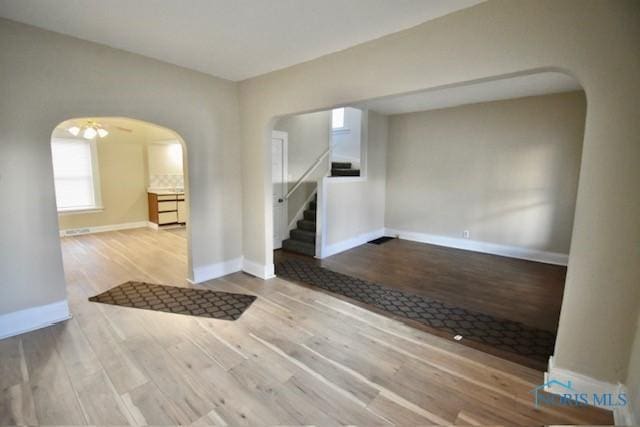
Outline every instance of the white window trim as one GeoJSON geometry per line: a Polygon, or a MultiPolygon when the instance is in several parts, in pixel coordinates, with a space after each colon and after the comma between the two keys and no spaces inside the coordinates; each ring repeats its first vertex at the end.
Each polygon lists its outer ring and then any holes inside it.
{"type": "Polygon", "coordinates": [[[103,212],[104,210],[103,206],[98,206],[94,207],[86,207],[88,208],[82,207],[74,208],[58,209],[58,214],[63,216],[66,215],[83,214],[96,213],[103,212]]]}
{"type": "Polygon", "coordinates": [[[346,134],[351,133],[351,129],[346,127],[341,127],[343,128],[332,128],[331,131],[334,134],[346,134]]]}
{"type": "MultiPolygon", "coordinates": [[[[96,213],[104,211],[102,200],[100,174],[97,150],[97,143],[95,138],[88,141],[90,146],[92,169],[92,178],[95,204],[91,206],[85,206],[69,208],[57,208],[57,213],[60,215],[68,215],[90,213],[96,213]]],[[[88,140],[81,138],[59,138],[61,139],[85,141],[88,140]]]]}

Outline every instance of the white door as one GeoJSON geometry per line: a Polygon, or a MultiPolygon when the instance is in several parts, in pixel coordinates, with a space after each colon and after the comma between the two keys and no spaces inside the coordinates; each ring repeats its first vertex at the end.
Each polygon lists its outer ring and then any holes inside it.
{"type": "Polygon", "coordinates": [[[278,249],[282,247],[282,242],[287,236],[287,204],[285,198],[288,183],[287,174],[287,133],[277,131],[273,131],[272,138],[272,173],[273,195],[273,245],[274,249],[278,249]]]}

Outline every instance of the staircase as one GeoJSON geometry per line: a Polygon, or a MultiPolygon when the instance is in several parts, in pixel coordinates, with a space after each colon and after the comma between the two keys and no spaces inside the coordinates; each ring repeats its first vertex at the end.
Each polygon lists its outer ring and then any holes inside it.
{"type": "MultiPolygon", "coordinates": [[[[314,257],[316,253],[315,241],[316,237],[317,194],[303,212],[303,219],[297,222],[297,228],[290,231],[290,238],[283,241],[281,246],[284,250],[314,257]]],[[[356,177],[360,176],[360,170],[352,168],[352,163],[348,162],[331,162],[331,177],[356,177]]]]}
{"type": "Polygon", "coordinates": [[[331,162],[331,176],[333,177],[348,176],[346,177],[360,176],[360,169],[352,169],[352,163],[348,162],[331,162]]]}
{"type": "Polygon", "coordinates": [[[309,204],[308,209],[305,210],[303,219],[297,222],[297,229],[291,230],[289,239],[283,241],[282,246],[285,250],[311,256],[315,256],[316,252],[315,245],[316,231],[317,194],[309,204]]]}

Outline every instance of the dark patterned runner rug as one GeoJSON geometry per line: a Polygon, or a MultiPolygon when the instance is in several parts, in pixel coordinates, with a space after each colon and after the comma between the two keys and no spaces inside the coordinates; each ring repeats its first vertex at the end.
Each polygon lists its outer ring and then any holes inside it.
{"type": "Polygon", "coordinates": [[[450,305],[421,295],[386,287],[326,269],[310,262],[294,259],[290,259],[276,264],[276,275],[321,288],[327,291],[342,295],[401,317],[421,323],[432,328],[445,331],[453,336],[460,335],[466,339],[475,341],[501,350],[516,354],[545,363],[554,351],[555,335],[547,331],[530,327],[521,323],[497,318],[450,305]]]}
{"type": "Polygon", "coordinates": [[[143,282],[129,281],[98,295],[89,298],[89,301],[121,306],[189,315],[227,320],[237,320],[254,301],[256,297],[251,295],[239,294],[202,289],[187,288],[153,284],[143,282]]]}

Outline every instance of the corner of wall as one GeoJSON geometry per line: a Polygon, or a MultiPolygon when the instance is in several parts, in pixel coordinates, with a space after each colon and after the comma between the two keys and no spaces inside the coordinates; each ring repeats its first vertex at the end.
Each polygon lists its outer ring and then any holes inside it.
{"type": "Polygon", "coordinates": [[[637,416],[634,412],[634,408],[633,401],[629,399],[630,394],[626,385],[621,383],[615,384],[595,379],[589,376],[558,367],[555,364],[553,356],[549,358],[548,368],[544,375],[545,392],[558,395],[563,395],[567,393],[567,389],[558,384],[553,382],[568,384],[578,393],[585,394],[589,404],[604,409],[613,411],[615,425],[636,425],[637,416]],[[627,396],[627,401],[626,405],[613,407],[610,405],[601,403],[594,398],[594,395],[627,396]]]}

